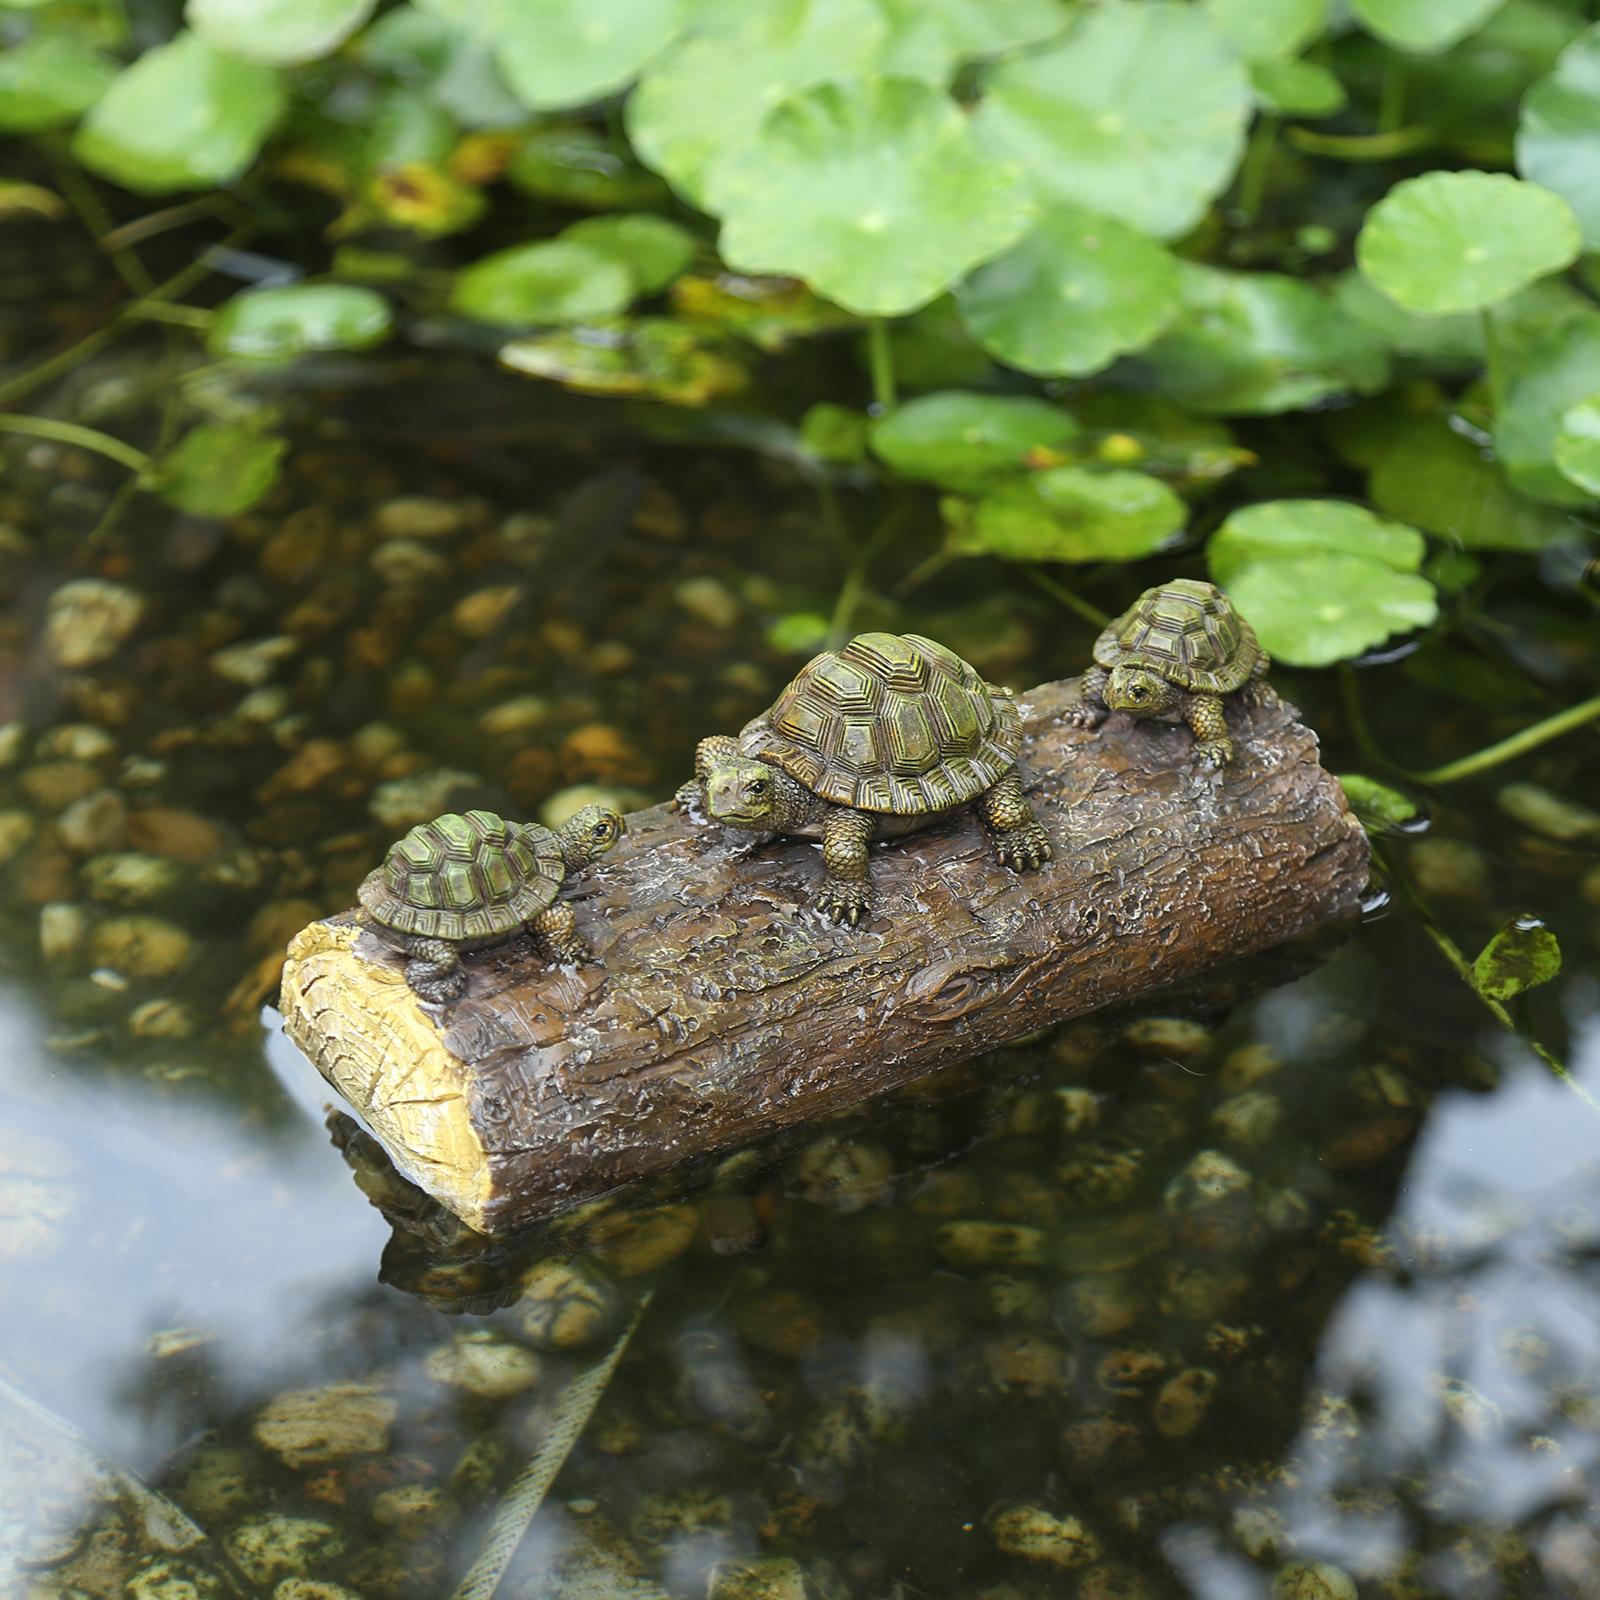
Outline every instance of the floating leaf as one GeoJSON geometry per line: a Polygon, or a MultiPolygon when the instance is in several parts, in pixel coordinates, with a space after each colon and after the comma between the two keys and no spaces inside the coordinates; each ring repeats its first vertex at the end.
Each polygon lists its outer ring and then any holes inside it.
{"type": "Polygon", "coordinates": [[[73,143],[73,153],[85,166],[131,190],[156,193],[178,189],[218,187],[232,182],[252,163],[283,108],[283,95],[274,69],[220,54],[193,33],[182,32],[170,43],[148,51],[116,76],[84,120],[73,143]]]}
{"type": "Polygon", "coordinates": [[[1394,48],[1418,54],[1431,54],[1443,51],[1483,26],[1505,0],[1349,0],[1352,12],[1367,31],[1394,48]]]}
{"type": "Polygon", "coordinates": [[[890,27],[876,67],[885,74],[917,77],[945,87],[960,64],[1048,39],[1065,27],[1070,15],[1059,0],[1007,0],[1003,5],[987,0],[879,0],[890,27]]]}
{"type": "Polygon", "coordinates": [[[797,612],[786,614],[776,619],[766,630],[767,641],[774,649],[795,654],[811,654],[824,646],[831,629],[830,618],[819,613],[797,612]]]}
{"type": "Polygon", "coordinates": [[[1085,11],[1065,42],[1049,50],[1008,62],[996,71],[975,119],[981,132],[995,147],[1022,159],[1041,194],[1109,214],[1162,239],[1187,233],[1230,180],[1241,155],[1252,96],[1242,66],[1202,13],[1172,0],[1110,0],[1085,11]]]}
{"type": "Polygon", "coordinates": [[[1520,100],[1539,78],[1552,71],[1562,50],[1582,31],[1583,23],[1575,13],[1542,0],[1508,0],[1483,27],[1441,55],[1412,57],[1405,63],[1409,103],[1426,106],[1429,128],[1474,136],[1492,124],[1498,135],[1506,122],[1516,122],[1520,100]]]}
{"type": "Polygon", "coordinates": [[[824,402],[811,406],[800,421],[799,438],[802,449],[816,459],[840,465],[856,465],[866,460],[871,421],[864,414],[830,403],[824,402]]]}
{"type": "Polygon", "coordinates": [[[1177,314],[1180,306],[1177,263],[1159,243],[1113,219],[1072,206],[1052,206],[1016,246],[1000,258],[980,267],[955,293],[965,321],[984,348],[1013,367],[1035,374],[1083,376],[1102,370],[1120,355],[1151,342],[1177,314]]]}
{"type": "Polygon", "coordinates": [[[1339,781],[1353,811],[1368,833],[1382,833],[1396,830],[1416,820],[1420,814],[1418,805],[1406,795],[1397,790],[1361,774],[1339,774],[1339,781]]]}
{"type": "Polygon", "coordinates": [[[792,273],[841,306],[862,315],[900,316],[931,301],[972,267],[1002,252],[1022,235],[1034,209],[1017,169],[984,161],[973,144],[967,120],[948,97],[916,79],[878,78],[805,90],[780,105],[741,149],[718,161],[710,173],[710,204],[722,217],[721,254],[738,271],[792,273]]]}
{"type": "Polygon", "coordinates": [[[1438,613],[1433,587],[1417,574],[1426,548],[1421,535],[1411,528],[1379,518],[1359,506],[1332,500],[1282,500],[1250,506],[1231,514],[1206,547],[1211,573],[1255,628],[1263,647],[1288,665],[1321,666],[1360,654],[1394,634],[1430,624],[1438,613]]]}
{"type": "Polygon", "coordinates": [[[635,295],[635,285],[631,270],[612,257],[577,243],[555,240],[517,246],[489,255],[463,269],[457,276],[450,300],[451,309],[476,320],[508,326],[573,323],[608,317],[624,309],[635,295]]]}
{"type": "Polygon", "coordinates": [[[697,247],[695,238],[687,230],[663,218],[643,213],[586,219],[563,230],[561,239],[595,251],[621,264],[632,277],[636,293],[651,294],[667,286],[683,272],[693,260],[697,247]]]}
{"type": "Polygon", "coordinates": [[[1320,35],[1327,21],[1328,0],[1208,0],[1205,9],[1217,31],[1248,61],[1292,56],[1320,35]]]}
{"type": "Polygon", "coordinates": [[[1337,305],[1378,335],[1392,352],[1422,358],[1451,368],[1479,368],[1485,359],[1484,329],[1480,314],[1467,312],[1446,316],[1423,316],[1407,311],[1372,285],[1361,273],[1352,268],[1340,276],[1332,286],[1337,305]]]}
{"type": "Polygon", "coordinates": [[[1568,266],[1578,255],[1583,240],[1567,202],[1548,191],[1503,174],[1464,171],[1430,173],[1398,183],[1369,213],[1356,243],[1358,266],[1376,287],[1409,311],[1431,315],[1480,310],[1503,300],[1543,276],[1568,266]]]}
{"type": "Polygon", "coordinates": [[[1473,987],[1484,998],[1504,1004],[1532,988],[1551,980],[1560,973],[1562,961],[1559,943],[1554,933],[1536,916],[1519,916],[1511,919],[1492,937],[1473,963],[1470,976],[1473,987]]]}
{"type": "Polygon", "coordinates": [[[1026,469],[1030,452],[1058,447],[1076,437],[1080,430],[1072,414],[1045,400],[950,391],[921,396],[899,407],[872,425],[871,438],[873,452],[901,475],[959,489],[973,488],[1026,469]]]}
{"type": "Polygon", "coordinates": [[[721,272],[710,276],[688,275],[675,280],[671,290],[672,309],[684,318],[713,323],[768,352],[780,351],[796,339],[858,325],[850,315],[812,293],[806,286],[790,278],[764,278],[721,272]]]}
{"type": "Polygon", "coordinates": [[[1257,460],[1249,451],[1240,448],[1226,424],[1212,418],[1196,416],[1160,396],[1091,390],[1074,397],[1074,411],[1085,432],[1075,451],[1092,450],[1093,459],[1103,465],[1133,466],[1181,485],[1210,483],[1226,477],[1257,460]]]}
{"type": "Polygon", "coordinates": [[[661,180],[632,161],[622,144],[587,128],[557,125],[532,130],[513,156],[505,174],[517,188],[561,205],[603,210],[651,204],[666,197],[668,192],[661,180]]]}
{"type": "Polygon", "coordinates": [[[69,124],[95,103],[116,75],[116,66],[102,54],[68,35],[39,32],[21,45],[0,55],[0,133],[28,133],[69,124]]]}
{"type": "MultiPolygon", "coordinates": [[[[924,391],[991,384],[1000,371],[973,338],[961,316],[953,296],[943,296],[913,315],[888,324],[892,367],[899,387],[906,391],[924,391]]],[[[859,360],[863,374],[870,373],[871,360],[866,339],[859,342],[859,360]]]]}
{"type": "Polygon", "coordinates": [[[1249,77],[1257,98],[1264,108],[1280,116],[1315,118],[1331,116],[1344,108],[1348,98],[1340,80],[1328,69],[1313,62],[1294,60],[1267,60],[1249,63],[1249,77]]]}
{"type": "Polygon", "coordinates": [[[1161,480],[1133,471],[1099,471],[1067,465],[997,485],[975,503],[946,502],[950,549],[963,554],[989,554],[1010,560],[1079,562],[1136,559],[1162,548],[1183,526],[1187,510],[1177,495],[1161,480]]]}
{"type": "Polygon", "coordinates": [[[722,27],[689,34],[649,68],[626,104],[627,132],[637,154],[690,200],[703,201],[705,169],[714,158],[739,149],[777,103],[799,90],[873,70],[888,29],[874,0],[763,0],[763,4],[724,15],[722,27]]]}
{"type": "Polygon", "coordinates": [[[211,46],[232,56],[272,65],[290,65],[316,60],[331,53],[365,23],[376,8],[376,0],[187,0],[184,16],[190,27],[211,46]]]}
{"type": "Polygon", "coordinates": [[[1516,142],[1517,165],[1524,177],[1565,198],[1577,215],[1588,249],[1600,250],[1600,24],[1595,24],[1563,51],[1551,75],[1535,85],[1523,102],[1516,142]]]}
{"type": "Polygon", "coordinates": [[[586,104],[619,90],[672,41],[689,15],[687,0],[542,0],[537,4],[514,0],[488,8],[492,19],[486,31],[496,47],[496,61],[508,85],[527,107],[536,110],[554,110],[586,104]]]}
{"type": "Polygon", "coordinates": [[[207,331],[207,344],[214,354],[268,363],[282,362],[305,354],[338,349],[367,350],[388,336],[392,320],[388,302],[372,290],[351,285],[323,285],[299,285],[252,290],[236,295],[217,310],[207,331]]]}
{"type": "Polygon", "coordinates": [[[1337,394],[1374,392],[1387,382],[1388,358],[1374,335],[1312,286],[1281,275],[1236,273],[1184,263],[1179,276],[1184,308],[1174,325],[1151,346],[1129,359],[1129,377],[1197,410],[1226,414],[1268,414],[1307,407],[1337,394]]]}
{"type": "Polygon", "coordinates": [[[1554,458],[1559,469],[1568,479],[1592,496],[1600,495],[1600,393],[1565,412],[1555,440],[1554,458]]]}
{"type": "Polygon", "coordinates": [[[410,5],[401,5],[382,16],[360,36],[359,59],[374,69],[391,74],[422,93],[466,128],[502,127],[518,122],[524,115],[522,104],[507,88],[494,63],[490,46],[440,18],[410,5]]]}
{"type": "Polygon", "coordinates": [[[256,503],[274,483],[289,444],[282,437],[235,424],[203,423],[191,429],[157,466],[155,485],[162,498],[180,510],[197,516],[220,517],[240,513],[256,503]]]}
{"type": "Polygon", "coordinates": [[[1528,497],[1558,505],[1581,505],[1592,497],[1590,491],[1573,482],[1556,461],[1556,441],[1569,411],[1600,392],[1600,315],[1590,312],[1563,322],[1529,340],[1508,340],[1502,364],[1500,402],[1493,427],[1496,452],[1514,489],[1528,497]]]}
{"type": "Polygon", "coordinates": [[[643,318],[633,322],[557,332],[513,341],[499,351],[499,361],[513,371],[554,381],[578,391],[603,396],[653,398],[670,404],[699,407],[739,390],[746,382],[746,371],[721,339],[710,338],[666,318],[643,318]]]}

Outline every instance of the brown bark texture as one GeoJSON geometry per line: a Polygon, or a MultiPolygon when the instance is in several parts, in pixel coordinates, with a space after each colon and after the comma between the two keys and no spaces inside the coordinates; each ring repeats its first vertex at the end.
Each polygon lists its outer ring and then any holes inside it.
{"type": "Polygon", "coordinates": [[[1024,787],[1054,842],[1054,863],[1020,875],[998,864],[990,838],[970,809],[872,851],[873,920],[854,930],[829,924],[811,906],[823,869],[818,845],[792,839],[763,845],[662,806],[631,816],[621,846],[566,886],[595,961],[575,969],[545,967],[523,942],[465,958],[467,992],[447,1009],[425,1008],[403,983],[403,962],[345,916],[310,925],[291,946],[281,1003],[288,1033],[377,1135],[398,1169],[476,1229],[498,1232],[598,1196],[640,1177],[829,1114],[1044,1026],[1111,1006],[1126,1006],[1356,916],[1368,874],[1368,845],[1337,781],[1318,764],[1316,737],[1270,688],[1228,702],[1237,759],[1220,774],[1199,769],[1188,729],[1113,716],[1094,732],[1068,727],[1061,714],[1079,699],[1077,679],[1022,694],[1024,787]]]}

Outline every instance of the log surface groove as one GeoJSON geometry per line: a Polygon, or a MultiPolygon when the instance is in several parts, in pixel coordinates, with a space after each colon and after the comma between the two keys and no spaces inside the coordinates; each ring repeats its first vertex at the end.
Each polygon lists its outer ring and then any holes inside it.
{"type": "Polygon", "coordinates": [[[1368,845],[1337,781],[1318,765],[1316,737],[1271,689],[1228,705],[1238,757],[1222,774],[1198,769],[1189,730],[1113,716],[1094,732],[1067,727],[1061,714],[1079,698],[1075,679],[1021,695],[1024,785],[1055,844],[1055,863],[1024,875],[1003,868],[973,811],[873,850],[874,918],[858,930],[831,926],[810,905],[823,871],[818,845],[804,840],[760,845],[662,806],[631,816],[623,843],[567,886],[579,925],[598,959],[579,968],[548,969],[523,942],[465,958],[466,994],[444,1011],[424,1007],[403,982],[403,961],[345,915],[308,926],[291,945],[281,1001],[287,1032],[371,1128],[403,1174],[482,1232],[514,1227],[666,1168],[850,1106],[958,1059],[1109,1005],[1125,1005],[1356,915],[1367,879],[1368,845]]]}

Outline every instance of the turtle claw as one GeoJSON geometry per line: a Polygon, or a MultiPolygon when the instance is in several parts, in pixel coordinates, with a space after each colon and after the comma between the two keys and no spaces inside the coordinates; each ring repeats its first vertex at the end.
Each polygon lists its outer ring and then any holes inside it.
{"type": "Polygon", "coordinates": [[[1053,859],[1053,850],[1043,826],[1035,822],[996,840],[997,853],[1002,864],[1016,871],[1036,869],[1053,859]]]}
{"type": "Polygon", "coordinates": [[[868,885],[849,882],[828,882],[817,894],[816,903],[825,916],[837,924],[854,928],[870,918],[870,890],[868,885]]]}
{"type": "Polygon", "coordinates": [[[680,813],[688,813],[701,799],[701,786],[698,779],[690,779],[678,787],[669,804],[672,811],[680,813]]]}
{"type": "Polygon", "coordinates": [[[1088,729],[1095,729],[1110,715],[1106,708],[1087,701],[1081,701],[1068,708],[1062,715],[1062,719],[1069,727],[1088,729]]]}
{"type": "Polygon", "coordinates": [[[1203,770],[1214,771],[1224,768],[1233,758],[1233,748],[1230,740],[1222,739],[1205,741],[1197,745],[1195,754],[1197,763],[1203,770]]]}

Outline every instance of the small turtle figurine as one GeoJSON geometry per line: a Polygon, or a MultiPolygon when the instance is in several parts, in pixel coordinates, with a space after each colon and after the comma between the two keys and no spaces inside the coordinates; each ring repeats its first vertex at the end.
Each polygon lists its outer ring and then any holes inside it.
{"type": "Polygon", "coordinates": [[[459,954],[507,942],[526,927],[547,961],[570,964],[589,958],[589,949],[577,933],[572,908],[555,897],[566,876],[612,849],[626,828],[621,816],[607,807],[590,804],[558,829],[512,822],[484,810],[447,814],[415,827],[390,849],[383,864],[368,875],[357,890],[365,925],[408,957],[405,973],[408,984],[423,1000],[441,1004],[458,998],[464,986],[459,954]]]}
{"type": "Polygon", "coordinates": [[[870,913],[868,850],[871,840],[909,833],[958,808],[973,804],[994,837],[1000,860],[1015,869],[1038,866],[1052,858],[1050,839],[1023,794],[1016,763],[1021,741],[1020,719],[1007,691],[994,688],[950,649],[925,636],[870,632],[855,637],[838,652],[822,652],[805,665],[766,712],[749,722],[738,737],[711,736],[696,746],[695,778],[680,788],[675,803],[682,809],[699,799],[715,822],[760,833],[821,837],[827,876],[817,899],[827,915],[853,926],[870,913]]]}
{"type": "Polygon", "coordinates": [[[1097,727],[1112,710],[1171,722],[1186,721],[1197,739],[1196,754],[1203,767],[1219,768],[1234,758],[1222,698],[1261,678],[1271,663],[1252,630],[1219,587],[1201,581],[1178,579],[1149,589],[1099,636],[1093,650],[1094,666],[1082,676],[1082,702],[1066,715],[1076,726],[1097,727]]]}

